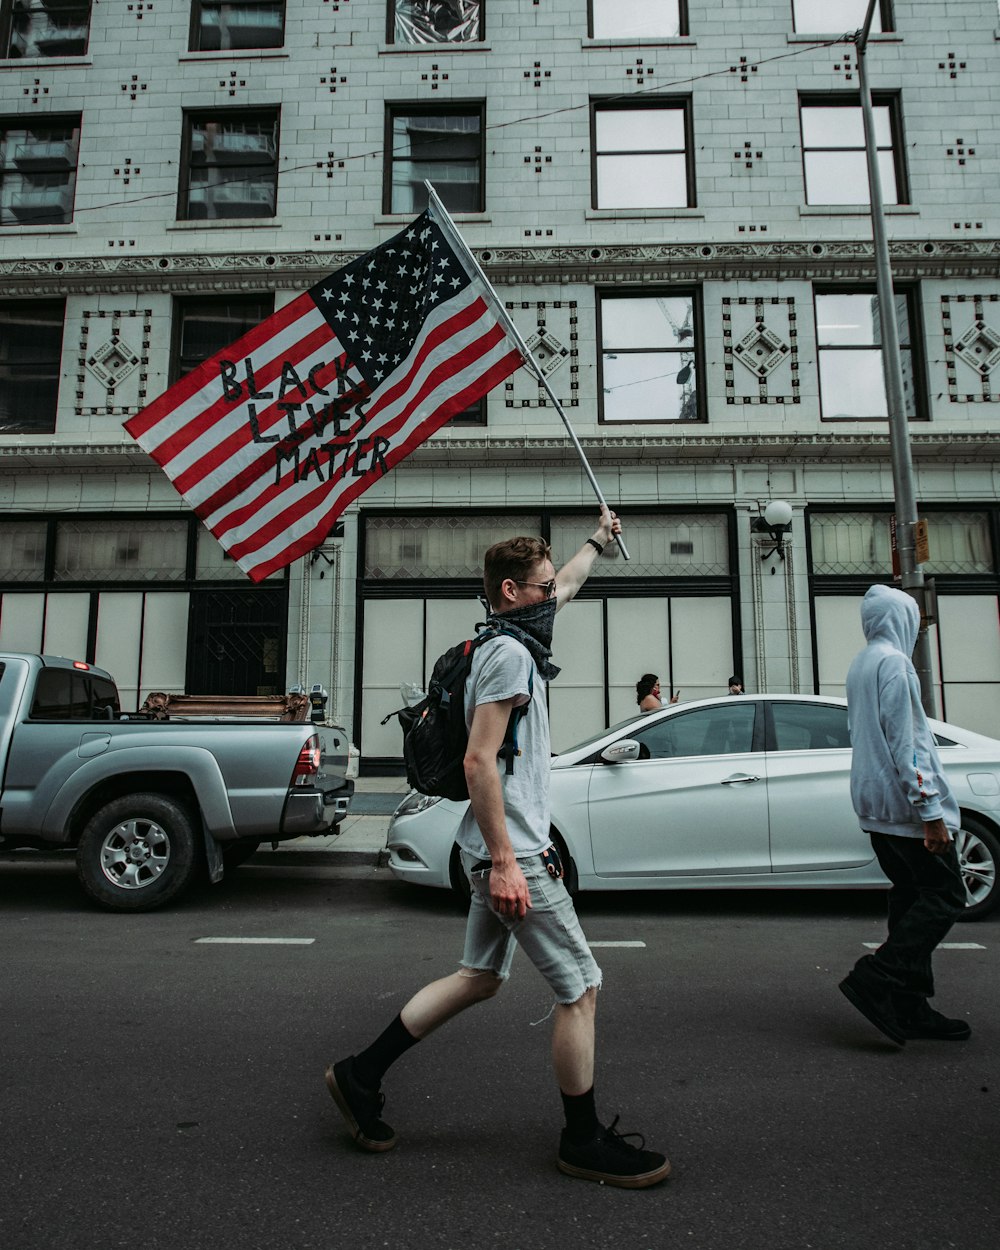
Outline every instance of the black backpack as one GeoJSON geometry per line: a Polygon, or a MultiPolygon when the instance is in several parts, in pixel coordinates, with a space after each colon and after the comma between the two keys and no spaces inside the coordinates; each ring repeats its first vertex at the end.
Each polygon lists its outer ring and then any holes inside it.
{"type": "MultiPolygon", "coordinates": [[[[476,637],[455,645],[438,658],[434,666],[425,697],[412,707],[404,707],[387,715],[380,723],[385,724],[394,716],[398,716],[404,737],[404,758],[408,784],[420,793],[456,800],[468,799],[469,795],[463,765],[468,743],[464,701],[465,683],[471,669],[473,654],[480,645],[499,636],[501,631],[493,628],[479,630],[476,637]]],[[[500,755],[506,760],[506,774],[512,774],[517,749],[517,723],[528,709],[526,704],[512,710],[500,755]]]]}

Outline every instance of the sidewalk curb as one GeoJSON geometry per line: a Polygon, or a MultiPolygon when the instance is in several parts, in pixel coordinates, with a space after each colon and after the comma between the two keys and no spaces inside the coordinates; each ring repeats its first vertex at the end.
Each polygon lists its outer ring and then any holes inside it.
{"type": "Polygon", "coordinates": [[[388,862],[388,854],[384,847],[376,851],[368,850],[344,850],[276,851],[258,852],[246,861],[247,866],[265,866],[269,865],[290,866],[323,866],[327,867],[364,865],[378,868],[385,867],[388,862]]]}

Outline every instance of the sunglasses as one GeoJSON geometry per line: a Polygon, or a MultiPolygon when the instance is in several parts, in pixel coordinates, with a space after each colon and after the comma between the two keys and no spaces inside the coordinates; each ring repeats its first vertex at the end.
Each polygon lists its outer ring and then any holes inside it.
{"type": "Polygon", "coordinates": [[[556,593],[556,579],[552,579],[543,583],[518,579],[512,579],[518,584],[538,587],[544,589],[546,598],[550,598],[556,593]]]}

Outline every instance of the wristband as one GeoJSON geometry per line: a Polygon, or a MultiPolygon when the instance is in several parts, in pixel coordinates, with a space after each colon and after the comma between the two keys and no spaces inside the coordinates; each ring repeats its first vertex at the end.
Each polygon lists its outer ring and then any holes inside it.
{"type": "Polygon", "coordinates": [[[586,543],[594,547],[598,554],[603,554],[604,548],[598,541],[591,537],[586,540],[586,543]]]}

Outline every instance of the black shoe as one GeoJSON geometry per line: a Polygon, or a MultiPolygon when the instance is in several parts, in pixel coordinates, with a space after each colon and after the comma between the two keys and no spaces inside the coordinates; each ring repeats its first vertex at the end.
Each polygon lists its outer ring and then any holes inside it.
{"type": "Polygon", "coordinates": [[[392,1149],[397,1142],[393,1129],[380,1118],[385,1096],[380,1091],[367,1088],[357,1080],[354,1070],[354,1056],[350,1056],[328,1067],[325,1074],[326,1083],[330,1093],[351,1129],[357,1144],[367,1151],[382,1152],[392,1149]]]}
{"type": "Polygon", "coordinates": [[[900,1028],[906,1038],[912,1040],[932,1040],[963,1041],[968,1040],[971,1035],[971,1027],[966,1021],[947,1017],[933,1009],[925,1002],[911,1016],[900,1020],[900,1028]]]}
{"type": "Polygon", "coordinates": [[[626,1188],[645,1188],[666,1179],[672,1170],[670,1164],[663,1154],[645,1150],[643,1137],[638,1133],[622,1134],[616,1131],[617,1117],[608,1128],[600,1127],[592,1137],[582,1143],[573,1141],[564,1129],[562,1133],[557,1165],[560,1171],[570,1176],[626,1188]],[[639,1146],[626,1141],[626,1137],[639,1137],[639,1146]]]}
{"type": "Polygon", "coordinates": [[[852,972],[839,983],[840,990],[856,1008],[860,1012],[887,1037],[899,1046],[904,1046],[907,1036],[895,1015],[888,994],[884,996],[876,995],[863,983],[856,973],[852,972]]]}

